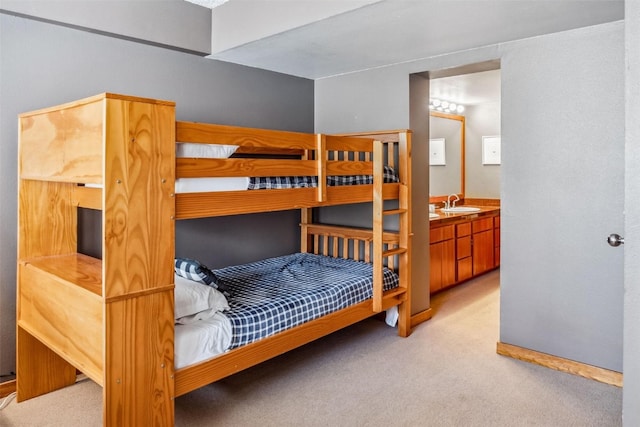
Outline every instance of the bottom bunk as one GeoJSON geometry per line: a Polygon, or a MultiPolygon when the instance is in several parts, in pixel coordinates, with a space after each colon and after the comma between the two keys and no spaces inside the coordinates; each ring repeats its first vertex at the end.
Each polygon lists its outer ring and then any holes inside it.
{"type": "MultiPolygon", "coordinates": [[[[211,271],[195,260],[176,259],[175,392],[178,396],[242,370],[376,314],[374,307],[373,265],[370,261],[370,239],[365,237],[370,231],[355,230],[358,237],[349,236],[349,229],[321,226],[323,241],[319,246],[333,254],[297,253],[211,271]],[[336,251],[328,250],[329,244],[336,251]]],[[[382,294],[375,296],[381,299],[383,310],[387,310],[387,324],[394,326],[398,320],[398,305],[402,305],[400,322],[408,322],[407,290],[398,273],[388,266],[382,266],[382,294]]]]}

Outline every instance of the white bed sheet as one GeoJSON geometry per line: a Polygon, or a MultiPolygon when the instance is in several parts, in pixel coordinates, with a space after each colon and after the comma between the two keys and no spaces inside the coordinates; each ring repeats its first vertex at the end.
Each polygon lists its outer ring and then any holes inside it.
{"type": "Polygon", "coordinates": [[[174,365],[176,369],[182,368],[224,353],[229,347],[231,343],[232,333],[232,327],[230,321],[223,313],[217,312],[216,314],[207,319],[184,325],[180,324],[175,324],[174,365]]]}
{"type": "Polygon", "coordinates": [[[249,185],[249,177],[216,177],[214,178],[178,178],[175,182],[175,193],[182,193],[205,192],[222,191],[228,191],[247,190],[249,185]]]}

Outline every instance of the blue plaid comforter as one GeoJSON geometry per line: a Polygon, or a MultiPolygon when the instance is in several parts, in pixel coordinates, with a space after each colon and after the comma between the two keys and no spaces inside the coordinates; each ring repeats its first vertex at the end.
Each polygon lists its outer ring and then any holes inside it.
{"type": "MultiPolygon", "coordinates": [[[[372,297],[372,264],[350,260],[303,253],[298,253],[215,270],[217,277],[230,291],[231,295],[228,299],[230,310],[224,313],[231,321],[233,332],[231,349],[269,336],[365,300],[372,297]]],[[[398,276],[393,272],[385,268],[383,286],[385,290],[398,287],[398,276]]]]}
{"type": "MultiPolygon", "coordinates": [[[[300,188],[317,187],[317,176],[285,176],[283,177],[251,177],[248,187],[249,190],[258,189],[273,189],[300,188]]],[[[345,175],[343,176],[327,176],[327,186],[361,185],[366,184],[373,184],[373,175],[345,175]]],[[[399,182],[398,175],[394,169],[385,165],[383,172],[385,183],[392,183],[399,182]]]]}

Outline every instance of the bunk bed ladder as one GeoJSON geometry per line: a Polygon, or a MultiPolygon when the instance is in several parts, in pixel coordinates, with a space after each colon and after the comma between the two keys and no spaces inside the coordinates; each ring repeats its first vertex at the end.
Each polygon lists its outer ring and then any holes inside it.
{"type": "MultiPolygon", "coordinates": [[[[400,316],[399,329],[400,334],[406,336],[409,332],[408,311],[409,291],[408,265],[409,261],[409,236],[410,224],[409,193],[407,183],[407,176],[406,172],[400,178],[401,183],[399,187],[398,204],[397,208],[385,210],[383,192],[383,171],[385,143],[377,140],[374,142],[373,159],[374,168],[373,203],[373,231],[374,235],[373,244],[373,310],[378,313],[385,309],[383,298],[383,274],[384,260],[387,259],[387,265],[393,265],[393,258],[397,256],[398,262],[396,268],[402,271],[399,288],[394,292],[403,302],[399,310],[404,311],[400,316]],[[399,229],[397,242],[391,242],[383,240],[384,232],[384,219],[389,216],[398,216],[399,229]]],[[[407,140],[401,136],[401,140],[399,144],[399,153],[400,161],[406,168],[407,140]]],[[[387,154],[392,158],[394,153],[387,154]]]]}

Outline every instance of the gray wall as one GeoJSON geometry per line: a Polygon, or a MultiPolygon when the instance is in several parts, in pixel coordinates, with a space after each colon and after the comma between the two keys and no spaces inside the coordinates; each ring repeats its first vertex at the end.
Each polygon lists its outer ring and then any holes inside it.
{"type": "Polygon", "coordinates": [[[461,159],[462,147],[461,142],[463,126],[462,121],[445,118],[431,116],[429,119],[430,133],[430,139],[444,138],[445,142],[445,165],[430,165],[429,184],[430,188],[429,192],[431,196],[445,196],[455,193],[461,193],[462,165],[461,159]]]}
{"type": "MultiPolygon", "coordinates": [[[[1,234],[0,245],[0,373],[5,374],[15,369],[15,310],[17,155],[17,117],[19,113],[74,100],[106,91],[176,101],[177,119],[308,132],[313,132],[313,82],[309,80],[215,61],[176,51],[22,18],[0,14],[0,50],[1,54],[0,79],[0,230],[1,234]]],[[[177,253],[181,255],[200,258],[211,267],[290,252],[299,248],[299,212],[290,211],[281,213],[177,222],[177,253]],[[264,244],[263,238],[269,238],[268,245],[264,244]]]]}
{"type": "Polygon", "coordinates": [[[640,124],[640,114],[640,1],[625,1],[625,31],[626,61],[627,70],[625,82],[626,115],[625,190],[625,225],[624,230],[625,244],[624,248],[625,256],[624,364],[623,420],[625,426],[640,426],[640,406],[637,401],[640,394],[640,328],[640,266],[638,262],[640,258],[640,124]]]}
{"type": "Polygon", "coordinates": [[[466,120],[466,154],[465,165],[466,172],[465,197],[472,198],[479,198],[500,199],[500,165],[483,165],[482,160],[482,137],[500,135],[501,129],[501,114],[500,103],[487,103],[467,107],[464,113],[466,120]]]}
{"type": "Polygon", "coordinates": [[[135,1],[117,0],[93,0],[89,1],[67,0],[1,0],[0,9],[7,13],[55,23],[73,28],[84,29],[94,32],[153,45],[163,46],[172,49],[204,55],[211,53],[211,10],[182,0],[139,0],[135,1]]]}
{"type": "Polygon", "coordinates": [[[616,371],[622,371],[623,291],[623,251],[613,249],[606,244],[606,235],[623,227],[624,195],[624,27],[621,22],[544,37],[521,43],[519,50],[506,53],[502,62],[502,137],[504,141],[502,173],[502,266],[501,341],[616,371]]]}
{"type": "MultiPolygon", "coordinates": [[[[623,23],[618,22],[486,47],[358,73],[317,80],[315,103],[316,129],[323,132],[346,131],[367,128],[408,128],[409,75],[495,59],[501,59],[502,85],[502,135],[503,145],[501,175],[502,191],[501,341],[617,371],[622,371],[622,265],[620,255],[604,266],[602,260],[612,256],[601,248],[607,227],[622,226],[622,197],[609,200],[600,192],[593,198],[594,192],[613,182],[622,183],[620,171],[600,168],[614,159],[607,152],[607,145],[624,140],[623,46],[623,23]],[[585,165],[575,155],[589,150],[603,155],[601,164],[590,157],[585,165]],[[548,200],[566,203],[561,210],[548,200]],[[550,109],[549,99],[555,101],[559,109],[550,109]],[[602,219],[603,212],[606,220],[594,223],[593,218],[602,219]],[[593,97],[602,97],[603,105],[593,97]]],[[[414,199],[428,199],[428,192],[413,187],[414,199]]],[[[429,284],[414,277],[414,295],[429,284]]],[[[414,205],[416,218],[423,214],[425,223],[427,210],[414,205]]],[[[414,235],[414,247],[425,244],[420,239],[429,237],[414,235]]],[[[413,271],[421,274],[425,267],[414,261],[413,271]]],[[[425,299],[414,299],[414,304],[429,304],[427,292],[425,299]]],[[[425,144],[424,136],[418,136],[413,143],[425,144]]]]}

